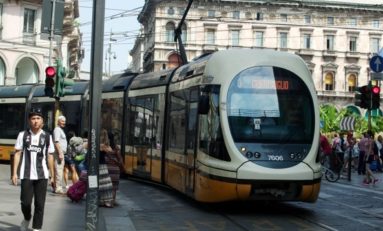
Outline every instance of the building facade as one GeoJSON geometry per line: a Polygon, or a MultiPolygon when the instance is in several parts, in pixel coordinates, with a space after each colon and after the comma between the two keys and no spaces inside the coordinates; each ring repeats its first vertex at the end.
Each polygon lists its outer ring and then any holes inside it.
{"type": "Polygon", "coordinates": [[[77,0],[65,0],[64,11],[64,15],[63,34],[52,43],[52,53],[49,52],[50,44],[49,40],[41,34],[42,6],[42,0],[0,0],[0,85],[17,85],[29,83],[40,83],[44,82],[45,76],[44,70],[48,66],[51,53],[51,64],[57,58],[61,58],[69,62],[62,62],[72,69],[78,62],[79,52],[72,46],[78,46],[80,34],[74,25],[68,25],[68,20],[72,23],[75,18],[79,16],[77,0]],[[76,59],[71,58],[73,53],[76,53],[76,59]]]}
{"type": "MultiPolygon", "coordinates": [[[[366,112],[353,105],[354,92],[356,87],[367,84],[370,79],[369,59],[382,48],[383,31],[383,4],[377,0],[340,0],[296,1],[200,0],[195,0],[182,27],[182,38],[184,42],[188,60],[192,59],[205,53],[218,50],[247,48],[260,49],[272,49],[294,53],[302,57],[310,69],[317,90],[320,104],[335,104],[339,109],[347,107],[360,115],[366,112]]],[[[187,1],[179,0],[147,0],[138,18],[139,22],[143,25],[143,32],[132,51],[132,56],[142,53],[143,65],[131,68],[141,68],[146,72],[177,66],[180,59],[174,39],[174,30],[177,26],[187,5],[187,1]],[[143,51],[139,49],[141,42],[143,46],[143,51]]]]}

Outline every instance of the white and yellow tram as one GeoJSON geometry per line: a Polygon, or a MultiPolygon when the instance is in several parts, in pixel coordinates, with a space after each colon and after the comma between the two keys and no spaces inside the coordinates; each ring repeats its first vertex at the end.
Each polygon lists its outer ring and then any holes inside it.
{"type": "MultiPolygon", "coordinates": [[[[103,83],[101,126],[112,132],[124,155],[124,164],[127,174],[141,177],[167,185],[199,201],[206,202],[215,202],[235,200],[270,200],[315,202],[319,195],[321,176],[320,164],[318,160],[319,136],[319,112],[316,94],[310,72],[302,59],[295,55],[284,52],[265,50],[237,50],[221,51],[206,55],[176,69],[141,74],[125,73],[114,77],[103,83]]],[[[78,117],[76,131],[83,132],[87,113],[86,90],[82,89],[79,94],[81,103],[75,113],[67,112],[78,117]]],[[[4,134],[3,128],[0,132],[0,142],[4,134]]],[[[70,111],[75,110],[66,108],[63,112],[70,111]]],[[[0,102],[0,109],[4,103],[0,102]]]]}

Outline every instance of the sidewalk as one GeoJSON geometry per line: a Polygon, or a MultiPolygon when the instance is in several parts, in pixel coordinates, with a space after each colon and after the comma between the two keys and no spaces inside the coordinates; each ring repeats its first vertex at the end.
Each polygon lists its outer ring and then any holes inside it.
{"type": "MultiPolygon", "coordinates": [[[[79,203],[73,203],[65,196],[60,196],[52,193],[48,189],[45,207],[43,230],[48,231],[81,231],[85,230],[85,211],[86,203],[85,199],[79,203]]],[[[11,185],[9,180],[10,176],[9,165],[0,164],[0,230],[5,231],[20,231],[20,224],[23,218],[20,206],[20,187],[11,185]]],[[[119,205],[113,208],[99,208],[99,231],[135,231],[134,226],[129,217],[129,200],[125,197],[123,193],[118,193],[118,199],[119,205]]],[[[123,188],[124,184],[123,179],[120,183],[123,188]]]]}
{"type": "MultiPolygon", "coordinates": [[[[374,176],[380,180],[375,184],[365,185],[363,184],[364,176],[365,175],[358,175],[358,173],[356,172],[352,172],[351,175],[351,181],[348,181],[348,173],[346,172],[344,172],[340,179],[337,182],[337,183],[355,186],[356,187],[364,188],[383,192],[383,173],[380,173],[374,172],[374,176]]],[[[327,181],[323,178],[322,180],[325,181],[327,181]]]]}

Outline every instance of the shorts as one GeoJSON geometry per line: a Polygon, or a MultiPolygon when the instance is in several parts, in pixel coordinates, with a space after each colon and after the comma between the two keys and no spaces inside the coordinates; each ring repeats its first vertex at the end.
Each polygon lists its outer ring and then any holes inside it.
{"type": "Polygon", "coordinates": [[[73,159],[69,156],[68,155],[64,155],[65,165],[75,165],[75,163],[73,159]]]}

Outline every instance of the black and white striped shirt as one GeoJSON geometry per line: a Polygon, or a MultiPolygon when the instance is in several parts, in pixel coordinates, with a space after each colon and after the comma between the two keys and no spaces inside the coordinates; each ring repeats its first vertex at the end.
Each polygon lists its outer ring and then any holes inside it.
{"type": "MultiPolygon", "coordinates": [[[[27,135],[27,143],[30,143],[29,147],[24,147],[24,135],[25,131],[20,132],[17,138],[15,146],[15,150],[22,150],[22,155],[20,171],[20,179],[28,179],[32,180],[43,179],[49,179],[49,173],[47,163],[47,150],[45,142],[45,134],[48,134],[41,130],[35,134],[30,130],[29,131],[30,135],[27,135]]],[[[50,154],[54,153],[54,147],[51,134],[49,138],[50,139],[49,143],[48,152],[50,154]]]]}

